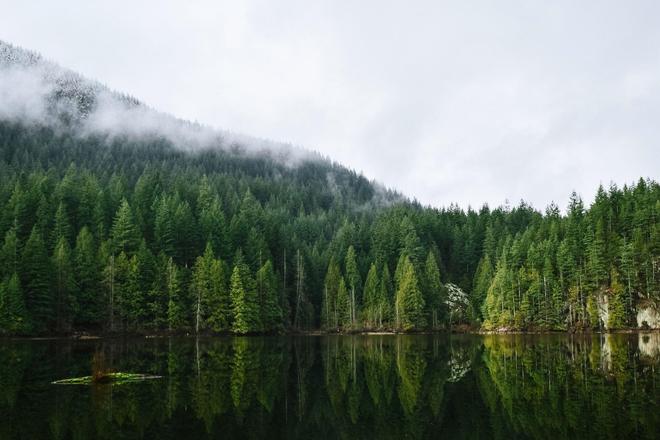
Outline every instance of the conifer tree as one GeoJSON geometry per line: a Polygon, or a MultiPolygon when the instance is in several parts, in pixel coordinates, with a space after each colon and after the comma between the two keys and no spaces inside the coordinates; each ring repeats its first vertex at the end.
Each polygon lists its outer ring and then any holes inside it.
{"type": "Polygon", "coordinates": [[[364,287],[364,303],[363,307],[364,323],[367,328],[372,328],[378,325],[378,314],[380,306],[379,301],[379,280],[376,265],[372,263],[368,272],[364,287]]]}
{"type": "Polygon", "coordinates": [[[624,285],[619,280],[619,276],[616,270],[612,268],[611,273],[611,280],[608,305],[608,310],[609,314],[608,319],[608,329],[619,329],[627,327],[627,323],[625,307],[626,297],[624,285]]]}
{"type": "Polygon", "coordinates": [[[337,302],[336,313],[338,317],[339,328],[340,327],[345,330],[351,328],[352,324],[352,319],[350,302],[350,298],[346,284],[344,278],[342,277],[339,283],[339,287],[337,293],[337,302]]]}
{"type": "Polygon", "coordinates": [[[341,276],[340,268],[334,259],[334,257],[332,257],[329,262],[324,284],[323,294],[321,308],[321,324],[324,329],[337,329],[339,326],[338,299],[338,293],[341,276]]]}
{"type": "Polygon", "coordinates": [[[243,334],[261,331],[259,316],[259,305],[257,297],[255,283],[250,274],[249,269],[243,258],[240,251],[235,259],[236,263],[232,273],[230,285],[230,295],[232,306],[233,316],[232,331],[236,333],[243,334]]]}
{"type": "Polygon", "coordinates": [[[358,309],[360,302],[360,294],[359,290],[361,286],[361,279],[357,263],[355,248],[351,245],[347,251],[345,261],[345,266],[347,285],[349,292],[349,309],[351,324],[354,328],[357,324],[358,309]]]}
{"type": "Polygon", "coordinates": [[[0,249],[0,277],[11,276],[19,271],[20,253],[19,255],[18,239],[15,227],[11,227],[5,234],[3,245],[0,249]]]}
{"type": "Polygon", "coordinates": [[[7,278],[2,282],[0,282],[0,334],[7,334],[14,335],[29,334],[31,330],[31,326],[29,320],[18,276],[15,272],[12,276],[7,278]]]}
{"type": "Polygon", "coordinates": [[[168,257],[165,274],[166,278],[166,287],[168,299],[167,308],[167,323],[169,331],[173,331],[180,330],[186,326],[185,304],[182,297],[183,295],[179,271],[176,265],[173,261],[172,257],[168,257]]]}
{"type": "Polygon", "coordinates": [[[390,273],[387,264],[384,264],[381,273],[378,292],[378,301],[377,324],[379,328],[382,328],[385,324],[390,322],[394,300],[394,290],[390,273]]]}
{"type": "Polygon", "coordinates": [[[439,270],[433,253],[429,251],[425,265],[425,275],[427,292],[425,301],[430,312],[430,323],[432,328],[437,329],[445,321],[446,313],[446,293],[444,287],[441,283],[439,270]]]}
{"type": "Polygon", "coordinates": [[[52,272],[51,263],[40,231],[34,227],[23,249],[21,267],[21,281],[22,289],[25,295],[26,304],[35,332],[43,332],[52,328],[56,317],[54,303],[51,287],[51,276],[52,272]]]}
{"type": "Polygon", "coordinates": [[[52,261],[52,266],[54,270],[54,282],[56,309],[56,329],[60,332],[67,331],[71,328],[72,318],[77,308],[73,291],[75,286],[74,275],[71,252],[67,239],[62,235],[55,246],[52,261]]]}
{"type": "Polygon", "coordinates": [[[71,229],[67,211],[64,202],[60,202],[58,206],[57,210],[55,214],[55,220],[53,228],[51,247],[56,247],[61,238],[64,238],[69,244],[71,241],[71,229]]]}
{"type": "Polygon", "coordinates": [[[256,276],[257,288],[260,305],[260,311],[262,327],[263,331],[269,332],[280,331],[283,327],[283,314],[279,302],[277,286],[277,280],[272,263],[269,259],[258,271],[256,276]]]}
{"type": "Polygon", "coordinates": [[[155,201],[154,238],[156,245],[156,249],[169,257],[174,256],[175,250],[175,233],[173,221],[174,210],[173,206],[172,198],[166,195],[162,195],[155,201]]]}
{"type": "Polygon", "coordinates": [[[397,328],[406,331],[423,328],[426,324],[424,316],[424,309],[425,305],[423,296],[419,286],[419,282],[413,265],[409,257],[406,257],[403,262],[404,267],[401,271],[401,280],[396,294],[395,311],[395,322],[397,328]]]}
{"type": "Polygon", "coordinates": [[[208,298],[207,303],[208,317],[206,320],[208,328],[216,332],[225,331],[229,331],[231,327],[232,313],[231,301],[227,276],[228,269],[223,261],[218,259],[212,259],[209,268],[208,279],[209,283],[208,298]]]}
{"type": "Polygon", "coordinates": [[[192,279],[192,288],[194,292],[195,298],[194,312],[195,316],[195,332],[198,333],[206,329],[206,322],[209,312],[209,303],[212,288],[211,283],[211,270],[214,260],[214,253],[209,242],[207,244],[204,255],[197,257],[193,270],[192,279]]]}
{"type": "Polygon", "coordinates": [[[77,305],[74,318],[74,323],[86,326],[92,326],[98,323],[102,318],[102,297],[100,293],[100,275],[101,269],[96,252],[94,239],[88,227],[84,226],[80,231],[76,239],[76,245],[73,255],[74,265],[75,269],[74,273],[76,286],[75,291],[75,304],[77,305]]]}
{"type": "Polygon", "coordinates": [[[480,313],[481,305],[484,302],[493,277],[494,272],[490,255],[487,252],[481,259],[476,269],[473,287],[473,292],[471,296],[472,308],[480,313]]]}
{"type": "Polygon", "coordinates": [[[113,242],[113,248],[115,253],[124,252],[129,254],[137,250],[140,240],[131,208],[127,200],[123,199],[114,219],[111,234],[113,242]]]}

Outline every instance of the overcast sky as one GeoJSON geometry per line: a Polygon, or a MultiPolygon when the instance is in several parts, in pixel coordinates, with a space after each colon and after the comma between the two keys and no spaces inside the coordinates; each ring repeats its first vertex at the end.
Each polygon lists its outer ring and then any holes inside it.
{"type": "Polygon", "coordinates": [[[514,205],[521,197],[542,209],[554,199],[563,209],[573,188],[590,201],[598,184],[628,183],[642,177],[660,178],[660,1],[392,1],[236,0],[180,1],[0,0],[0,39],[37,51],[47,58],[136,97],[159,110],[224,129],[304,146],[318,151],[424,203],[443,207],[454,201],[461,206],[501,205],[507,198],[514,205]]]}

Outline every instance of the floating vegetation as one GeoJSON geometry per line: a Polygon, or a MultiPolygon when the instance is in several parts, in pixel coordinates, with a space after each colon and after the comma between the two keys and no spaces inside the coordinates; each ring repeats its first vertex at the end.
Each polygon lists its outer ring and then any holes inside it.
{"type": "Polygon", "coordinates": [[[105,384],[118,385],[132,383],[161,378],[161,376],[132,373],[117,372],[107,368],[105,354],[101,351],[97,351],[94,355],[92,361],[92,375],[55,381],[51,384],[64,385],[96,385],[105,384]]]}
{"type": "Polygon", "coordinates": [[[81,385],[104,384],[120,385],[125,384],[132,383],[161,378],[162,376],[132,373],[112,372],[114,373],[108,373],[102,376],[87,376],[68,379],[59,380],[52,382],[52,384],[63,385],[81,385]]]}

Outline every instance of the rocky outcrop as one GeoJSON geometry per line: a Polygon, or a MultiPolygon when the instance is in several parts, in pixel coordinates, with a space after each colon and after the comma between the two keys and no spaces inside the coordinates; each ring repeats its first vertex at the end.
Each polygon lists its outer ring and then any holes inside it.
{"type": "Polygon", "coordinates": [[[639,328],[660,329],[660,309],[659,305],[649,300],[642,300],[637,305],[636,323],[639,328]]]}
{"type": "Polygon", "coordinates": [[[604,293],[601,293],[596,296],[596,300],[598,314],[600,322],[604,330],[608,329],[609,315],[609,304],[608,295],[604,293]]]}

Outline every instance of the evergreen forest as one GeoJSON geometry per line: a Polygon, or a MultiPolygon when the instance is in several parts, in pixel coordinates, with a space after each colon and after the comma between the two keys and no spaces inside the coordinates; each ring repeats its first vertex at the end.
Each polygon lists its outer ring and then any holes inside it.
{"type": "MultiPolygon", "coordinates": [[[[274,148],[248,148],[249,141],[221,139],[189,146],[164,130],[147,132],[94,130],[80,128],[106,100],[107,89],[42,60],[39,56],[0,42],[0,68],[20,68],[21,79],[30,68],[54,83],[40,118],[0,114],[0,333],[7,335],[68,334],[75,332],[281,333],[289,331],[442,330],[457,326],[490,329],[590,330],[638,327],[637,312],[641,307],[658,310],[660,302],[660,186],[653,178],[595,188],[594,202],[587,206],[579,194],[570,194],[564,210],[554,203],[541,212],[523,201],[515,206],[469,208],[424,206],[319,155],[274,148]],[[466,305],[462,313],[453,311],[448,291],[459,292],[466,305]]],[[[131,97],[109,94],[119,105],[129,118],[153,112],[131,97]]],[[[200,134],[202,128],[177,120],[174,126],[200,134]]]]}

